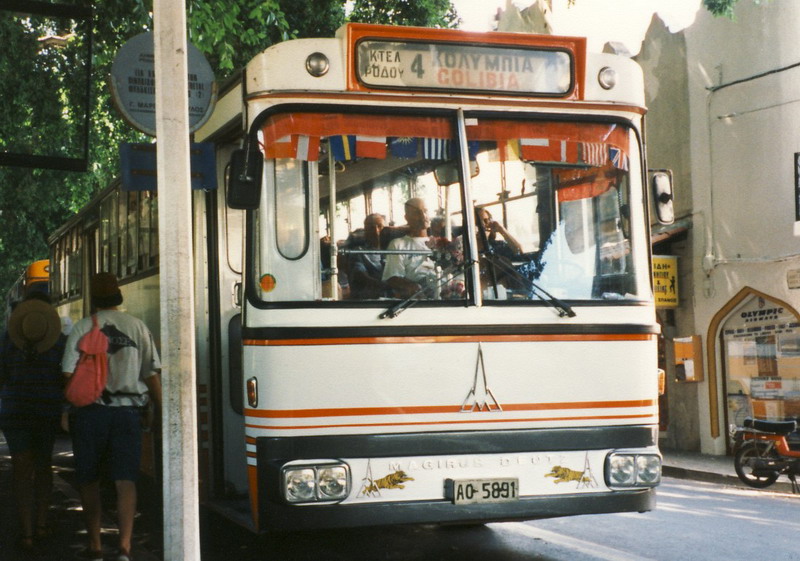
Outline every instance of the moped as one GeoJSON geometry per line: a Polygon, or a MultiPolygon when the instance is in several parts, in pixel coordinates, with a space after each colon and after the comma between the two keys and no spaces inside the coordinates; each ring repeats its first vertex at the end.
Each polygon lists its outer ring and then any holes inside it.
{"type": "Polygon", "coordinates": [[[800,493],[796,476],[800,474],[800,435],[797,431],[797,421],[769,421],[746,418],[742,426],[732,426],[731,433],[734,443],[734,467],[739,479],[749,486],[756,488],[766,488],[773,484],[781,474],[786,474],[791,481],[793,493],[800,493]]]}

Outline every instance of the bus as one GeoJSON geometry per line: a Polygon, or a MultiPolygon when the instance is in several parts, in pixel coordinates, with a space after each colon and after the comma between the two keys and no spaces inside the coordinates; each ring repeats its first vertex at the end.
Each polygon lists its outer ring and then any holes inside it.
{"type": "MultiPolygon", "coordinates": [[[[214,144],[218,188],[194,191],[193,210],[201,499],[208,507],[258,532],[409,523],[463,524],[653,509],[661,472],[658,433],[657,326],[650,273],[649,214],[643,131],[645,109],[641,68],[627,57],[588,53],[584,38],[347,24],[331,39],[300,39],[274,45],[255,57],[238,76],[220,88],[215,111],[193,140],[214,144]]],[[[90,273],[107,270],[118,274],[127,309],[145,320],[158,338],[159,266],[156,191],[130,191],[114,183],[50,238],[59,311],[75,320],[88,311],[84,296],[90,273]]]]}

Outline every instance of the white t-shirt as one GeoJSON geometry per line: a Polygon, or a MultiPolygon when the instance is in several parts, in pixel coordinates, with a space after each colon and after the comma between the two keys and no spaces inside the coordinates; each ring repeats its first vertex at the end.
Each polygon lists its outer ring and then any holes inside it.
{"type": "MultiPolygon", "coordinates": [[[[156,374],[161,368],[159,356],[151,333],[144,322],[126,313],[115,310],[102,310],[96,313],[100,330],[109,338],[107,396],[110,395],[110,403],[101,398],[96,402],[112,406],[143,406],[148,402],[147,387],[144,380],[156,374]]],[[[62,362],[62,371],[73,373],[79,358],[78,344],[82,336],[92,329],[92,317],[86,317],[75,324],[67,340],[65,352],[62,362]]]]}
{"type": "MultiPolygon", "coordinates": [[[[430,279],[434,279],[436,275],[434,261],[427,255],[416,255],[388,254],[386,260],[382,280],[386,281],[393,277],[402,277],[419,284],[423,284],[430,279]]],[[[428,245],[429,237],[413,237],[405,236],[391,241],[388,246],[388,250],[424,250],[431,251],[428,245]]]]}

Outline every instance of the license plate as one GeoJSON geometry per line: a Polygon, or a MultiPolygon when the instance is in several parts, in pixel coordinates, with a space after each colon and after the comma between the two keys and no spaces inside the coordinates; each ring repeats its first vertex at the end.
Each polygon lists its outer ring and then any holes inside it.
{"type": "Polygon", "coordinates": [[[519,484],[517,478],[508,478],[504,479],[487,479],[453,480],[452,497],[454,504],[498,503],[518,500],[519,496],[519,484]]]}

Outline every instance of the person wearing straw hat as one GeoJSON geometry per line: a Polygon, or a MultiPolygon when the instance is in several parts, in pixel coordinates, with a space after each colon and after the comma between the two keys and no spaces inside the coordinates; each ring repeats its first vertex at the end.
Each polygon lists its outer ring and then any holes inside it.
{"type": "Polygon", "coordinates": [[[6,439],[12,459],[13,483],[19,517],[20,535],[16,546],[25,551],[34,551],[34,542],[48,537],[51,532],[48,522],[48,514],[53,484],[52,455],[62,409],[64,383],[60,365],[66,338],[62,335],[60,318],[44,292],[33,292],[15,307],[9,319],[6,333],[0,345],[0,426],[6,439]]]}
{"type": "MultiPolygon", "coordinates": [[[[101,272],[90,278],[90,297],[100,329],[108,338],[108,379],[103,394],[95,403],[73,409],[70,416],[70,431],[72,436],[76,475],[87,528],[88,549],[81,553],[82,558],[103,561],[101,534],[102,505],[100,487],[100,465],[103,460],[107,460],[117,493],[117,511],[119,534],[119,553],[116,561],[130,561],[132,536],[137,499],[136,484],[140,464],[142,444],[142,411],[152,400],[157,415],[161,408],[160,361],[151,332],[141,320],[118,309],[124,300],[116,277],[113,273],[101,272]]],[[[64,375],[69,378],[75,370],[79,357],[79,341],[93,326],[92,318],[88,317],[76,322],[68,338],[62,364],[64,375]]]]}

